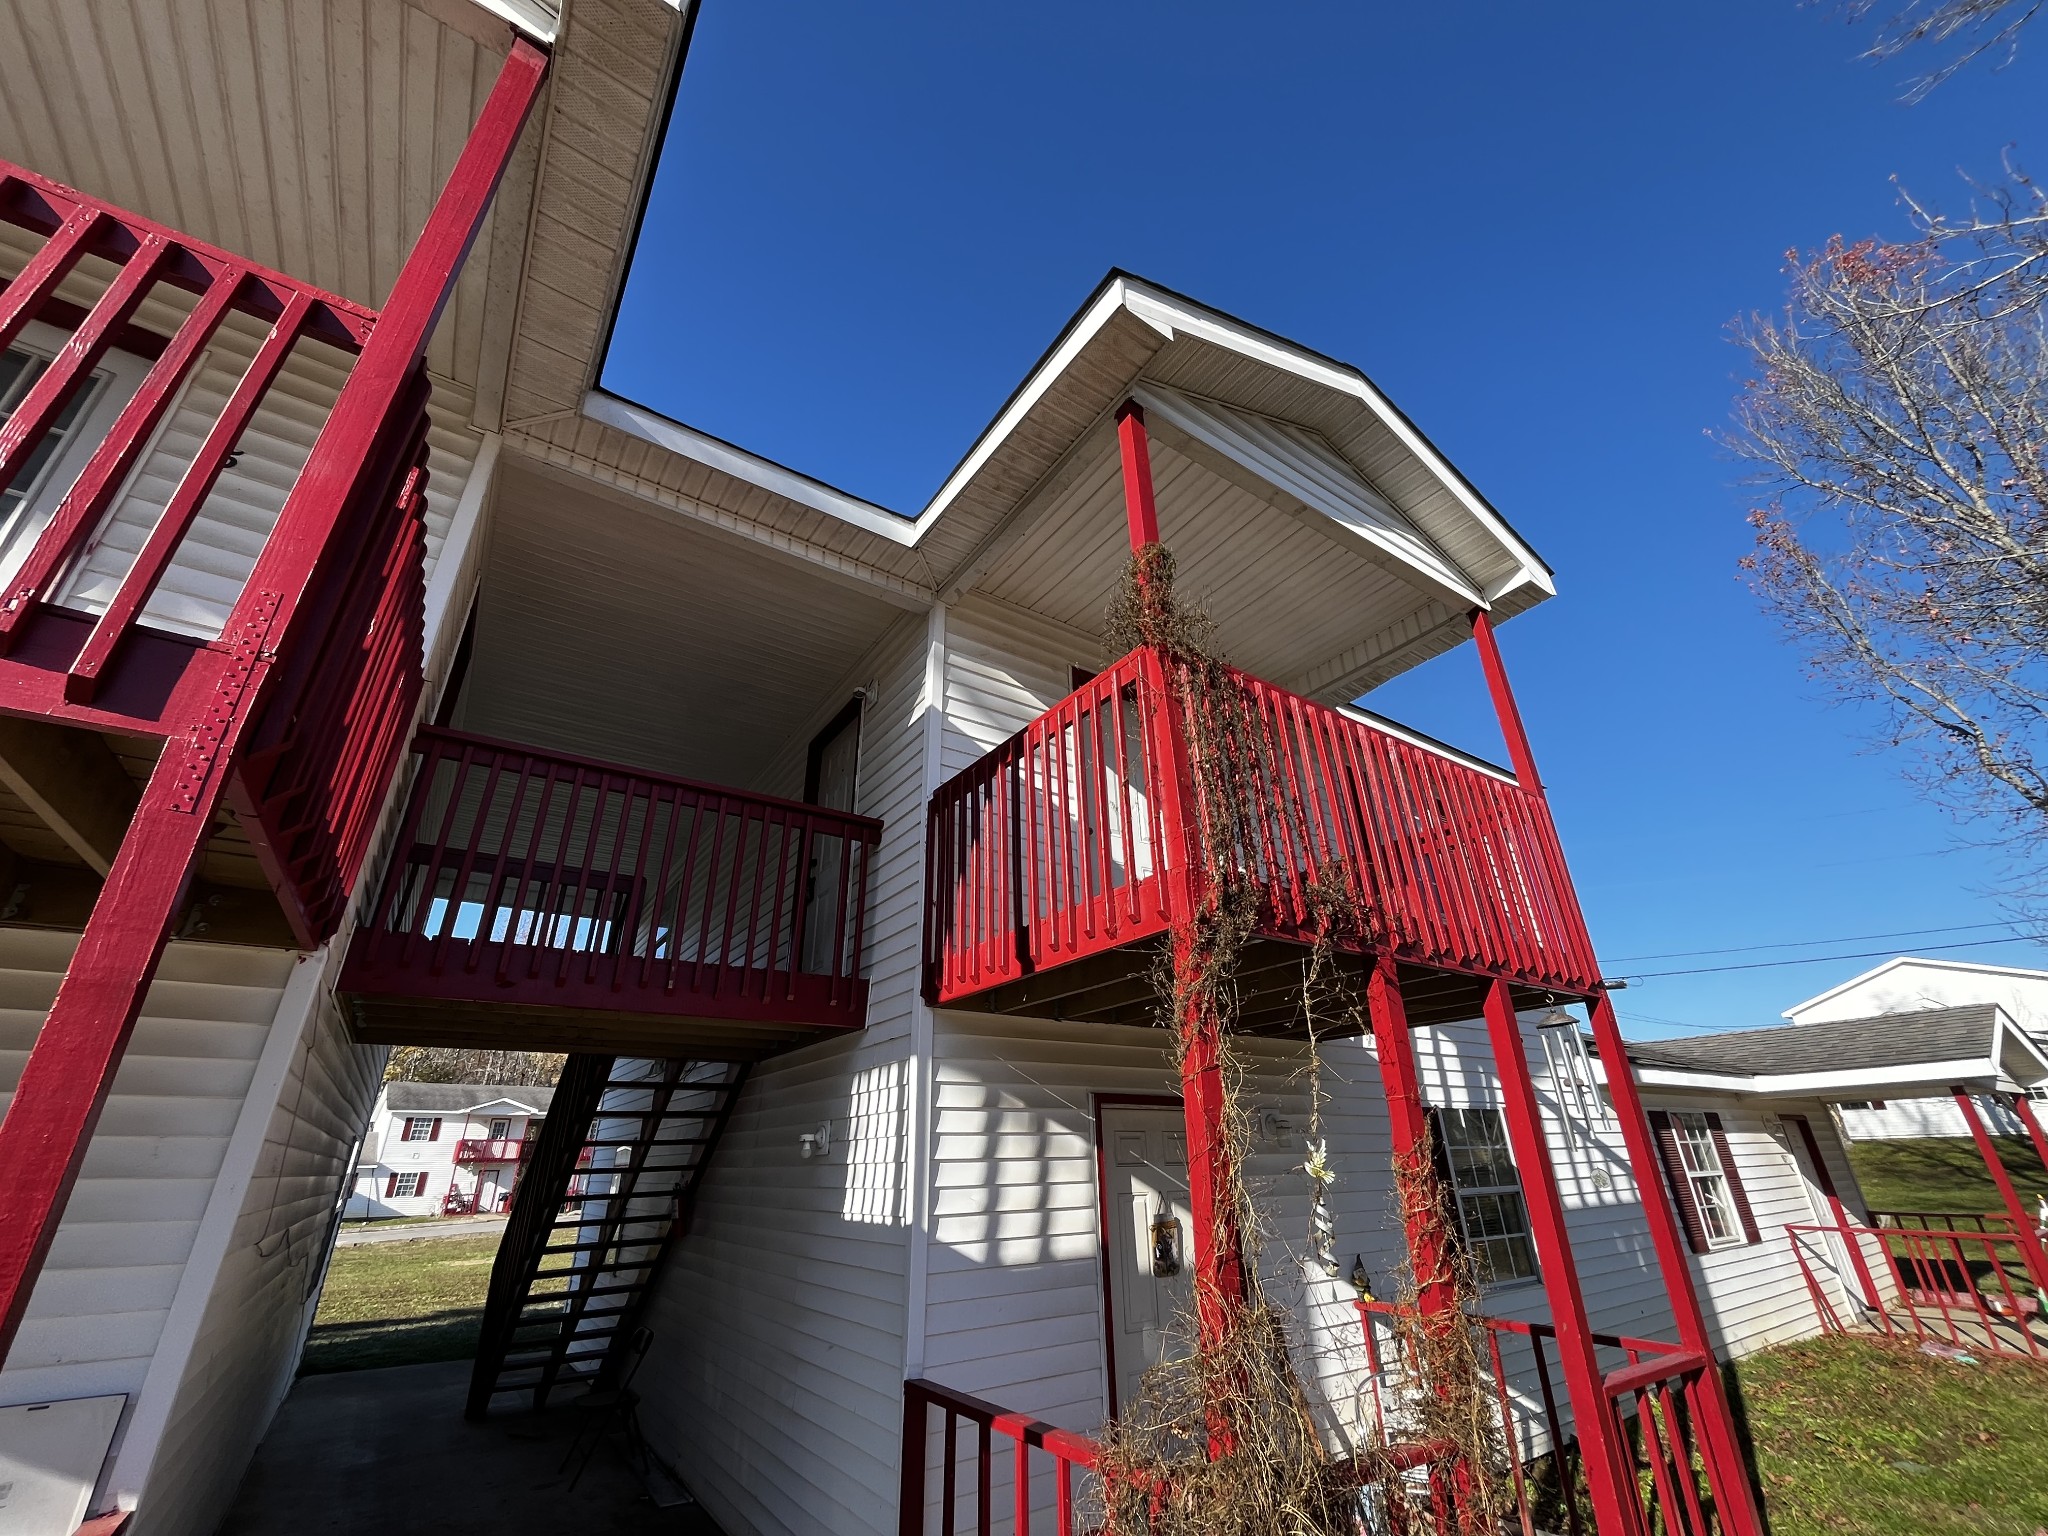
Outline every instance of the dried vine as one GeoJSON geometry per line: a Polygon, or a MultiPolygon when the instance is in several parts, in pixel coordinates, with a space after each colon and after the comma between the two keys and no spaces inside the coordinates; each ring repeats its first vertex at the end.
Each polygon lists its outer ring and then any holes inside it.
{"type": "MultiPolygon", "coordinates": [[[[1177,914],[1171,946],[1156,961],[1152,978],[1178,1069],[1195,1049],[1212,1053],[1222,1082],[1222,1153],[1213,1216],[1219,1231],[1236,1232],[1242,1256],[1243,1296],[1218,1309],[1206,1331],[1192,1314],[1179,1321],[1182,1349],[1145,1375],[1140,1394],[1104,1432],[1099,1451],[1103,1530],[1107,1536],[1347,1536],[1364,1531],[1490,1533],[1500,1530],[1505,1449],[1487,1420],[1484,1381],[1462,1305],[1451,1322],[1424,1323],[1413,1305],[1401,1308],[1401,1349],[1421,1384],[1398,1424],[1381,1423],[1375,1444],[1345,1455],[1328,1448],[1298,1368],[1289,1314],[1264,1297],[1257,1260],[1264,1230],[1243,1177],[1253,1137],[1232,1030],[1239,1015],[1238,964],[1257,928],[1260,819],[1274,808],[1272,748],[1232,673],[1212,649],[1212,628],[1204,613],[1175,599],[1171,554],[1154,542],[1133,558],[1111,606],[1108,633],[1117,651],[1151,647],[1160,660],[1185,743],[1202,873],[1192,913],[1177,914]],[[1443,1496],[1445,1478],[1412,1471],[1393,1438],[1432,1445],[1435,1465],[1452,1469],[1452,1497],[1443,1496]]],[[[1337,962],[1338,947],[1368,931],[1341,867],[1316,870],[1307,889],[1311,940],[1298,1006],[1310,1043],[1310,1121],[1303,1169],[1311,1185],[1310,1250],[1327,1273],[1334,1273],[1319,1038],[1340,1024],[1362,1034],[1363,1008],[1337,962]]],[[[1394,1171],[1402,1216],[1439,1196],[1425,1148],[1418,1166],[1394,1171]]],[[[1443,1273],[1419,1277],[1421,1285],[1448,1284],[1461,1303],[1472,1291],[1469,1267],[1447,1246],[1443,1273]]],[[[1418,1282],[1411,1275],[1403,1298],[1412,1303],[1418,1282]]]]}

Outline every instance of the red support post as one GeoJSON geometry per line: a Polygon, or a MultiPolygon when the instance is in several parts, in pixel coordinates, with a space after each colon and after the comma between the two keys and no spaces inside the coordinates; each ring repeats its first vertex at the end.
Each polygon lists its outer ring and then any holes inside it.
{"type": "Polygon", "coordinates": [[[2044,1129],[2030,1099],[2025,1093],[2013,1095],[2012,1107],[2026,1128],[2036,1153],[2043,1165],[2044,1170],[2048,1170],[2048,1134],[2044,1129]]]}
{"type": "Polygon", "coordinates": [[[1611,1103],[1620,1127],[1682,1346],[1703,1355],[1711,1363],[1700,1379],[1700,1436],[1715,1500],[1729,1536],[1760,1536],[1764,1528],[1751,1481],[1700,1304],[1688,1250],[1669,1191],[1664,1184],[1658,1152],[1609,996],[1603,992],[1588,1000],[1592,1028],[1611,1103]]]}
{"type": "Polygon", "coordinates": [[[1544,793],[1517,704],[1509,684],[1489,615],[1483,610],[1475,609],[1471,615],[1471,625],[1492,700],[1518,783],[1539,796],[1544,793]]]}
{"type": "MultiPolygon", "coordinates": [[[[1421,1093],[1417,1063],[1393,957],[1383,954],[1377,958],[1367,985],[1367,1002],[1379,1072],[1388,1111],[1393,1154],[1397,1164],[1404,1158],[1428,1157],[1429,1124],[1421,1093]]],[[[1418,1308],[1426,1319],[1459,1309],[1455,1285],[1446,1283],[1445,1251],[1453,1237],[1447,1226],[1449,1213],[1439,1205],[1432,1220],[1429,1213],[1402,1212],[1411,1271],[1416,1280],[1418,1308]]]]}
{"type": "Polygon", "coordinates": [[[1797,1130],[1814,1171],[1815,1180],[1842,1235],[1850,1263],[1859,1283],[1864,1304],[1874,1314],[1883,1318],[1882,1302],[1860,1245],[1860,1239],[1852,1229],[1856,1225],[1847,1210],[1810,1124],[1804,1115],[1789,1115],[1784,1117],[1797,1130]]]}
{"type": "Polygon", "coordinates": [[[1134,554],[1160,539],[1147,436],[1142,408],[1134,401],[1127,400],[1118,409],[1115,416],[1118,437],[1130,543],[1134,554]]]}
{"type": "MultiPolygon", "coordinates": [[[[1161,695],[1152,730],[1164,788],[1160,803],[1175,975],[1189,1001],[1189,1015],[1176,1021],[1182,1040],[1182,1091],[1188,1143],[1192,1237],[1195,1254],[1194,1287],[1199,1325],[1205,1341],[1220,1341],[1245,1293],[1241,1240],[1230,1195],[1234,1174],[1227,1131],[1219,1020],[1206,1014],[1198,970],[1204,962],[1196,928],[1208,881],[1199,829],[1198,793],[1173,666],[1159,655],[1161,695]]],[[[1143,411],[1128,400],[1115,413],[1132,553],[1160,540],[1143,411]]]]}
{"type": "Polygon", "coordinates": [[[1566,1227],[1562,1202],[1508,982],[1496,979],[1487,988],[1484,1012],[1503,1096],[1504,1118],[1521,1183],[1578,1438],[1597,1530],[1617,1536],[1637,1536],[1641,1529],[1633,1470],[1619,1419],[1608,1397],[1566,1227]]]}
{"type": "MultiPolygon", "coordinates": [[[[1609,996],[1602,990],[1587,999],[1595,1041],[1682,1345],[1711,1362],[1700,1381],[1699,1435],[1711,1485],[1728,1536],[1761,1536],[1763,1523],[1730,1408],[1693,1279],[1688,1251],[1670,1195],[1663,1182],[1659,1157],[1609,996]]],[[[1540,798],[1544,792],[1488,614],[1475,610],[1471,622],[1494,706],[1519,780],[1540,798]]],[[[1569,875],[1561,867],[1560,876],[1569,892],[1569,875]]]]}
{"type": "Polygon", "coordinates": [[[86,1150],[250,720],[259,716],[269,681],[301,626],[293,626],[325,555],[354,530],[340,527],[366,481],[387,458],[396,416],[547,72],[547,55],[520,39],[512,51],[256,563],[217,646],[223,671],[205,712],[168,741],[147,785],[0,1126],[0,1359],[10,1350],[86,1150]]]}
{"type": "Polygon", "coordinates": [[[1970,1092],[1962,1085],[1954,1085],[1951,1091],[2015,1229],[2015,1237],[2028,1273],[2039,1294],[2048,1299],[2048,1253],[1999,1155],[1995,1144],[1970,1092]]]}

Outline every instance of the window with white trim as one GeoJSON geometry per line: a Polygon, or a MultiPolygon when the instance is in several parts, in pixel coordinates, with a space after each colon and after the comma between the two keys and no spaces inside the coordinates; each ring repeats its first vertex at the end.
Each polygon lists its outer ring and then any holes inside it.
{"type": "Polygon", "coordinates": [[[507,1118],[492,1118],[489,1123],[488,1139],[495,1141],[503,1141],[511,1138],[511,1120],[507,1118]]]}
{"type": "Polygon", "coordinates": [[[2048,1103],[2048,1084],[2040,1084],[2026,1090],[2026,1096],[2030,1101],[2048,1103]]]}
{"type": "Polygon", "coordinates": [[[408,1142],[423,1142],[432,1139],[433,1117],[407,1117],[401,1140],[408,1142]]]}
{"type": "Polygon", "coordinates": [[[396,1174],[391,1194],[396,1198],[415,1198],[421,1194],[427,1175],[423,1172],[406,1172],[396,1174]]]}
{"type": "Polygon", "coordinates": [[[1443,1160],[1451,1183],[1460,1230],[1480,1284],[1513,1283],[1537,1278],[1538,1270],[1525,1201],[1508,1142],[1503,1113],[1498,1108],[1433,1108],[1431,1112],[1443,1160]]]}
{"type": "Polygon", "coordinates": [[[1701,1227],[1710,1247],[1732,1246],[1746,1241],[1710,1122],[1702,1111],[1671,1111],[1670,1120],[1683,1174],[1689,1185],[1701,1227]]]}

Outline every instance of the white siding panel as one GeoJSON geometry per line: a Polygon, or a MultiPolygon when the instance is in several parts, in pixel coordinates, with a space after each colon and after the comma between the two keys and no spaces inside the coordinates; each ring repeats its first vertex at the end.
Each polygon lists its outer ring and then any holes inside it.
{"type": "Polygon", "coordinates": [[[883,1533],[893,1529],[907,1245],[902,1181],[906,1067],[899,1044],[859,1037],[811,1048],[756,1068],[711,1159],[690,1230],[671,1257],[646,1315],[657,1340],[641,1385],[648,1436],[727,1532],[883,1533]],[[831,1126],[831,1151],[803,1160],[797,1138],[822,1123],[831,1126]]]}
{"type": "MultiPolygon", "coordinates": [[[[0,1384],[0,1402],[139,1389],[290,968],[291,955],[279,951],[173,944],[149,992],[0,1384]]],[[[8,1101],[76,941],[76,935],[22,929],[0,929],[0,1102],[8,1101]]]]}
{"type": "Polygon", "coordinates": [[[263,1144],[171,1410],[140,1504],[137,1536],[207,1536],[219,1523],[258,1441],[291,1382],[323,1270],[335,1211],[352,1157],[378,1091],[384,1051],[351,1043],[340,1011],[323,998],[310,1018],[280,1019],[277,1026],[300,1032],[274,1103],[261,1107],[268,1115],[263,1144]]]}

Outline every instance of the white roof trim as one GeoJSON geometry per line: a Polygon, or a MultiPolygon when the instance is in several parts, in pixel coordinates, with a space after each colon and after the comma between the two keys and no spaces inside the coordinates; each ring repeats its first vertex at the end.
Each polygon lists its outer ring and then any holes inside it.
{"type": "MultiPolygon", "coordinates": [[[[1031,374],[914,521],[600,389],[586,393],[583,415],[906,547],[916,546],[1037,403],[1117,313],[1124,310],[1169,339],[1184,333],[1360,400],[1516,562],[1516,569],[1476,598],[1489,605],[1526,584],[1552,595],[1556,588],[1541,560],[1361,373],[1123,274],[1109,281],[1031,374]]],[[[1460,590],[1474,591],[1468,578],[1460,590]]]]}
{"type": "Polygon", "coordinates": [[[1685,1087],[1756,1096],[1860,1096],[1863,1091],[1893,1087],[1903,1084],[1998,1083],[2004,1076],[1996,1059],[1969,1058],[1952,1061],[1911,1063],[1885,1068],[1802,1073],[1742,1075],[1639,1064],[1636,1068],[1638,1081],[1649,1087],[1685,1087]]]}
{"type": "Polygon", "coordinates": [[[907,546],[916,542],[912,524],[898,514],[602,390],[587,391],[582,412],[587,417],[815,510],[907,546]]]}
{"type": "Polygon", "coordinates": [[[1419,579],[1426,589],[1458,606],[1489,606],[1480,590],[1347,462],[1303,430],[1220,403],[1141,382],[1132,395],[1151,416],[1247,473],[1259,484],[1299,503],[1419,579]]]}
{"type": "Polygon", "coordinates": [[[1783,1011],[1781,1017],[1791,1019],[1850,990],[1900,967],[1910,965],[1987,975],[2003,975],[2048,981],[2048,970],[1902,955],[1878,965],[1783,1011]]]}
{"type": "Polygon", "coordinates": [[[502,1107],[509,1107],[529,1115],[540,1115],[545,1113],[541,1108],[511,1098],[499,1098],[469,1106],[461,1112],[471,1114],[484,1110],[502,1107]]]}
{"type": "Polygon", "coordinates": [[[1389,718],[1353,705],[1334,705],[1337,713],[1432,754],[1508,784],[1518,783],[1512,772],[1478,757],[1428,737],[1389,718]]]}

